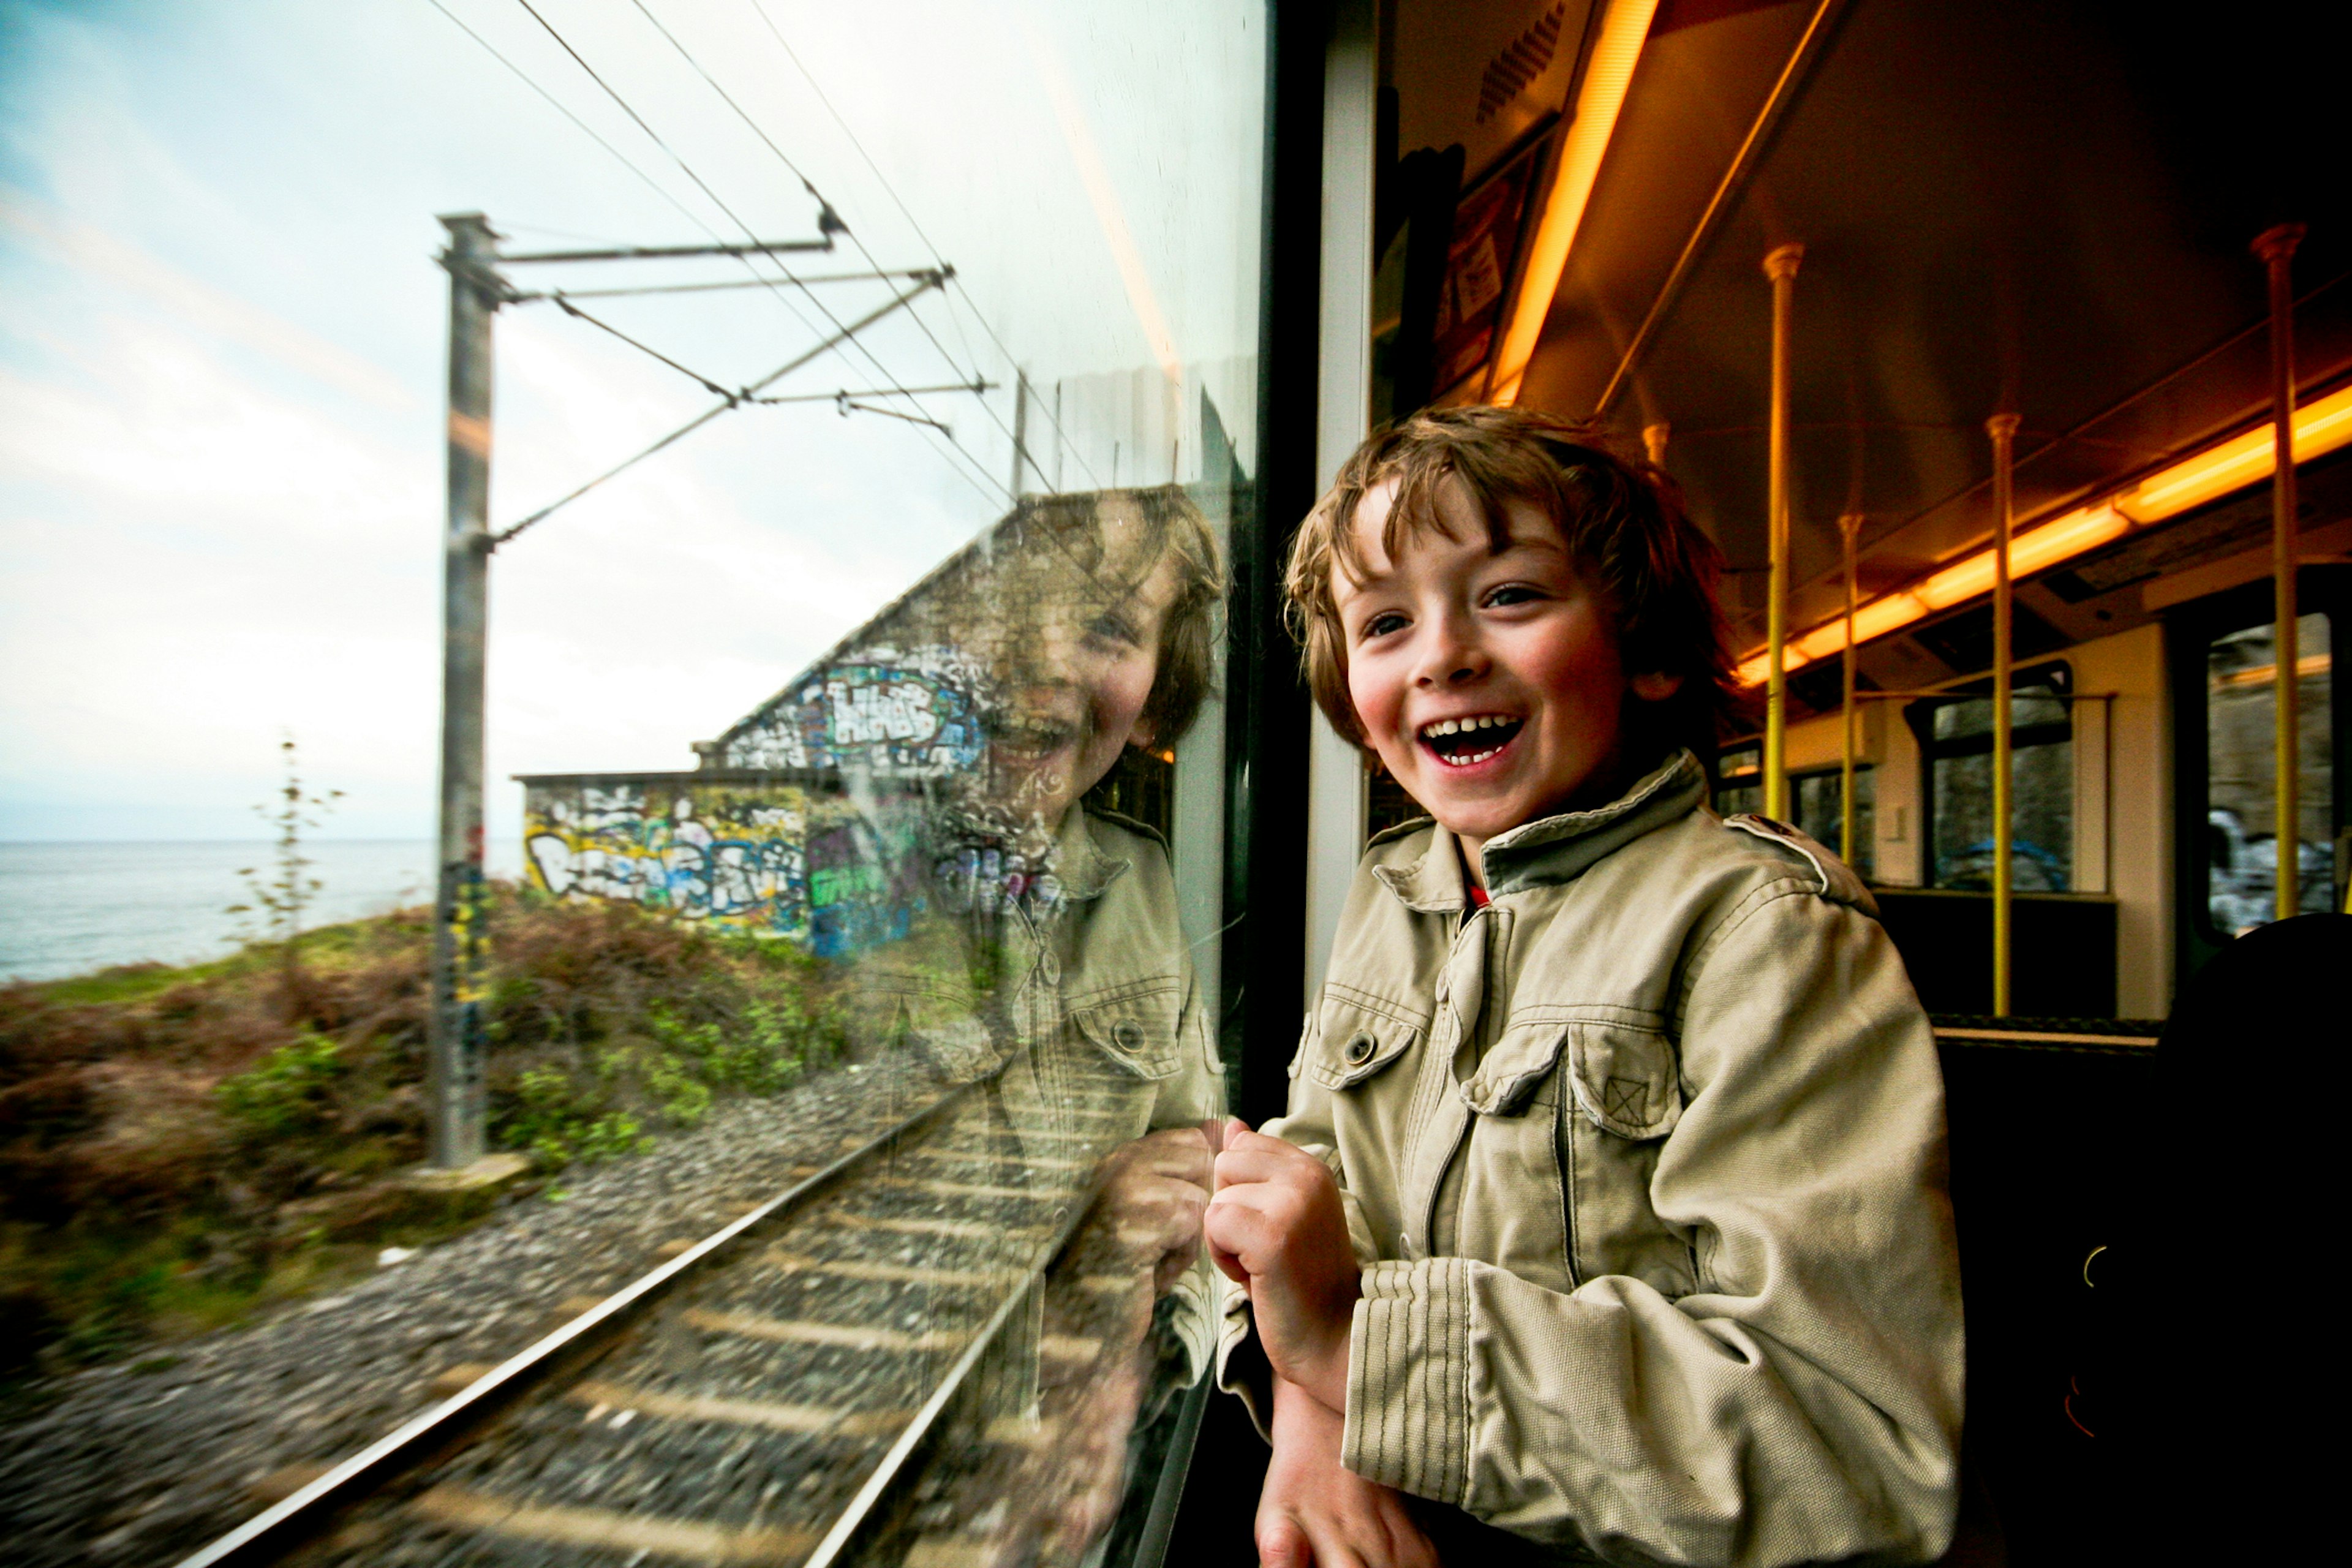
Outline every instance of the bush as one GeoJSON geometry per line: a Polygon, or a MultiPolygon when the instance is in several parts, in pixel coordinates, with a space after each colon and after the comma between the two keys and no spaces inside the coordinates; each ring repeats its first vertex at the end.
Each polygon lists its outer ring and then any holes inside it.
{"type": "Polygon", "coordinates": [[[306,1034],[294,1043],[269,1052],[254,1068],[222,1080],[214,1090],[223,1111],[249,1136],[272,1137],[319,1128],[332,1119],[336,1109],[332,1094],[335,1080],[344,1070],[339,1043],[321,1035],[306,1034]]]}
{"type": "MultiPolygon", "coordinates": [[[[424,1157],[430,920],[415,910],[300,935],[300,988],[289,992],[279,944],[258,944],[221,962],[176,970],[143,965],[50,984],[0,985],[0,1336],[21,1342],[14,1363],[59,1367],[125,1354],[163,1331],[192,1331],[371,1267],[374,1243],[447,1235],[479,1214],[420,1210],[395,1176],[424,1157]]],[[[781,945],[698,931],[629,906],[563,903],[499,889],[492,910],[493,963],[485,1004],[492,1142],[554,1168],[641,1151],[658,1129],[697,1126],[728,1096],[778,1094],[841,1055],[845,1031],[821,965],[781,945]]]]}

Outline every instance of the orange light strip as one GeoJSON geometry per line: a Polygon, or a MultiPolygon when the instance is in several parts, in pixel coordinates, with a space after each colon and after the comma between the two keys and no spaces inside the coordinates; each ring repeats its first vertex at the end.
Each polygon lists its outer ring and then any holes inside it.
{"type": "Polygon", "coordinates": [[[1585,70],[1540,222],[1531,245],[1519,291],[1494,366],[1488,401],[1503,406],[1514,403],[1542,331],[1654,16],[1658,0],[1612,0],[1585,70]]]}
{"type": "MultiPolygon", "coordinates": [[[[2273,663],[2225,673],[2218,677],[2218,684],[2226,687],[2275,684],[2278,667],[2273,663]]],[[[2298,679],[2305,679],[2332,673],[2332,658],[2328,653],[2302,656],[2295,664],[2298,679]]]]}
{"type": "MultiPolygon", "coordinates": [[[[2110,542],[2137,526],[2159,521],[2271,477],[2274,461],[2271,426],[2267,423],[2175,463],[2121,492],[2063,514],[2016,536],[2011,548],[2012,573],[2020,576],[2040,572],[2110,542]]],[[[1940,570],[1914,585],[1877,597],[1858,610],[1854,623],[1858,646],[1991,590],[1993,574],[1992,552],[1989,547],[1940,570]]],[[[2294,453],[2299,464],[2352,444],[2352,385],[2300,406],[2294,418],[2294,453]]],[[[1845,628],[1842,616],[1792,639],[1784,654],[1784,668],[1790,670],[1843,651],[1845,628]]],[[[1760,651],[1741,663],[1736,674],[1743,685],[1756,685],[1768,674],[1768,655],[1760,651]]]]}

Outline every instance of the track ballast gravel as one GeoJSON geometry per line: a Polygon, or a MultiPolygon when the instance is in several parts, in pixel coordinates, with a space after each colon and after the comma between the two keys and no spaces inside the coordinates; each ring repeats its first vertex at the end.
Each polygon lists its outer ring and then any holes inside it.
{"type": "Polygon", "coordinates": [[[339,1294],[292,1304],[261,1323],[170,1347],[172,1364],[142,1374],[129,1362],[73,1375],[37,1415],[0,1430],[0,1540],[21,1568],[173,1562],[255,1513],[295,1467],[331,1464],[440,1399],[431,1382],[459,1363],[499,1362],[570,1317],[562,1302],[608,1293],[664,1260],[663,1246],[702,1237],[839,1153],[846,1138],[877,1132],[903,1117],[920,1087],[907,1066],[884,1062],[831,1072],[774,1099],[725,1102],[695,1132],[667,1134],[645,1154],[565,1173],[563,1202],[536,1196],[512,1205],[462,1237],[422,1251],[339,1294]]]}

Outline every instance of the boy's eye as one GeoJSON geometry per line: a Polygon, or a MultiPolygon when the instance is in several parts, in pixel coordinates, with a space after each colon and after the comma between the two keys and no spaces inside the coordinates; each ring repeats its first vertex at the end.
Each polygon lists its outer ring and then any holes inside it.
{"type": "Polygon", "coordinates": [[[1383,637],[1406,626],[1405,616],[1393,611],[1379,613],[1364,623],[1360,631],[1360,637],[1369,639],[1383,637]]]}
{"type": "Polygon", "coordinates": [[[1538,590],[1530,585],[1515,584],[1501,586],[1490,591],[1485,599],[1488,606],[1500,606],[1532,602],[1540,596],[1538,590]]]}
{"type": "Polygon", "coordinates": [[[1088,636],[1105,640],[1130,645],[1139,642],[1139,635],[1131,623],[1124,616],[1113,612],[1097,616],[1087,627],[1088,636]]]}

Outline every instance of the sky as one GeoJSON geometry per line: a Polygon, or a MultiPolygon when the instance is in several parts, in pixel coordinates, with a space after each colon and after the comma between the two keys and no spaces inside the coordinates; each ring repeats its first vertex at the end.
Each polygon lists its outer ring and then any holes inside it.
{"type": "MultiPolygon", "coordinates": [[[[331,835],[418,838],[431,834],[436,760],[447,290],[438,213],[487,212],[506,250],[814,237],[820,191],[856,241],[791,264],[807,275],[953,265],[959,279],[772,389],[817,394],[987,378],[999,388],[897,402],[950,428],[816,404],[734,411],[501,547],[492,561],[488,750],[493,837],[520,831],[518,773],[672,769],[1006,509],[1015,363],[1037,388],[1032,448],[1055,383],[1067,383],[1064,486],[1192,473],[1189,451],[1139,465],[1129,387],[1189,409],[1205,390],[1245,438],[1255,324],[1262,28],[1248,4],[803,4],[799,0],[483,0],[0,1],[0,841],[251,838],[289,734],[313,784],[341,790],[331,835]]],[[[681,373],[541,301],[499,312],[491,525],[506,526],[703,411],[714,399],[681,373]]],[[[891,297],[869,281],[574,302],[722,386],[762,377],[832,329],[891,297]]],[[[509,266],[523,289],[746,279],[740,262],[509,266]]]]}

